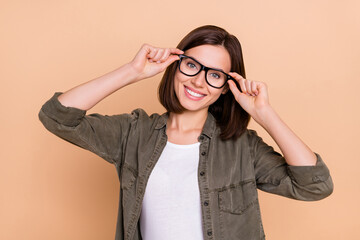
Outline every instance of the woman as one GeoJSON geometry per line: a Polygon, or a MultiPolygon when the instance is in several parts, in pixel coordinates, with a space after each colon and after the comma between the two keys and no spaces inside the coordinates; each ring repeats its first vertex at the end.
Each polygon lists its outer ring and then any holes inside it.
{"type": "Polygon", "coordinates": [[[235,36],[216,26],[202,26],[189,33],[179,44],[177,48],[158,48],[144,44],[131,62],[107,74],[62,93],[58,92],[43,105],[38,116],[46,128],[63,139],[95,153],[116,166],[121,184],[116,239],[265,239],[259,207],[257,189],[295,199],[308,201],[321,199],[331,194],[333,187],[329,171],[319,155],[308,148],[286,125],[270,106],[266,83],[246,80],[240,43],[235,36]],[[130,114],[107,116],[97,114],[85,115],[87,111],[104,98],[121,88],[166,70],[159,87],[159,100],[168,112],[161,114],[148,115],[141,109],[136,109],[130,114]],[[262,141],[255,131],[247,129],[250,116],[268,132],[281,149],[283,156],[262,141]]]}

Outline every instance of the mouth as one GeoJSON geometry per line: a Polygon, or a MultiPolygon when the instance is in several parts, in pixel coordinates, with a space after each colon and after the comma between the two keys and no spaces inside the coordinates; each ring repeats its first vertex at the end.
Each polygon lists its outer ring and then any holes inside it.
{"type": "Polygon", "coordinates": [[[185,95],[189,98],[196,101],[200,100],[206,96],[207,95],[200,92],[188,87],[184,85],[184,87],[185,95]]]}

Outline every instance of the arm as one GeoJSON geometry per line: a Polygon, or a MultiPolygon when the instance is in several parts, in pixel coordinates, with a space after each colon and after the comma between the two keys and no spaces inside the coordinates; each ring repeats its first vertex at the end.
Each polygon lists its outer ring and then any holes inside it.
{"type": "Polygon", "coordinates": [[[161,72],[173,62],[179,59],[177,55],[174,55],[184,53],[180,50],[175,48],[156,48],[146,44],[144,44],[131,62],[122,66],[115,70],[104,75],[75,87],[60,95],[58,98],[61,104],[68,107],[73,107],[85,110],[89,110],[95,105],[103,99],[123,87],[136,82],[153,76],[161,72]]]}
{"type": "Polygon", "coordinates": [[[261,137],[258,136],[256,132],[252,130],[248,130],[248,137],[250,150],[253,161],[256,184],[258,189],[271,193],[294,199],[306,201],[313,201],[322,199],[330,195],[333,190],[333,182],[329,170],[318,153],[314,153],[317,159],[315,166],[296,166],[288,165],[283,156],[263,141],[261,137]]]}
{"type": "Polygon", "coordinates": [[[133,61],[109,73],[88,82],[75,87],[64,93],[58,92],[43,105],[39,113],[39,119],[48,130],[59,137],[76,145],[93,152],[111,163],[119,163],[123,142],[126,138],[131,123],[137,120],[140,111],[135,111],[131,114],[123,114],[111,116],[96,114],[86,115],[86,111],[92,107],[104,98],[120,88],[130,84],[152,76],[164,70],[170,64],[179,58],[174,53],[183,52],[176,49],[161,49],[152,47],[148,45],[143,45],[133,61]]]}
{"type": "Polygon", "coordinates": [[[230,88],[233,92],[236,99],[239,103],[251,116],[259,124],[266,130],[278,145],[286,160],[287,164],[297,166],[316,165],[316,156],[310,148],[299,138],[296,135],[281,119],[271,106],[268,99],[267,87],[265,83],[247,80],[243,78],[238,74],[233,74],[233,77],[239,81],[242,92],[238,90],[233,82],[229,81],[230,88]]]}
{"type": "Polygon", "coordinates": [[[246,80],[236,73],[230,73],[239,82],[242,92],[239,91],[233,81],[229,81],[229,86],[235,98],[239,103],[252,117],[257,122],[266,130],[279,146],[284,156],[276,152],[272,147],[268,145],[253,131],[249,131],[249,144],[254,160],[255,175],[258,188],[264,191],[300,200],[319,200],[331,194],[333,190],[333,182],[327,167],[319,155],[311,151],[291,130],[279,117],[269,104],[267,87],[265,83],[246,80]]]}
{"type": "Polygon", "coordinates": [[[286,162],[290,165],[297,166],[316,165],[316,156],[310,148],[299,138],[296,135],[280,118],[270,105],[258,111],[257,121],[270,135],[275,141],[279,147],[285,158],[286,162]]]}

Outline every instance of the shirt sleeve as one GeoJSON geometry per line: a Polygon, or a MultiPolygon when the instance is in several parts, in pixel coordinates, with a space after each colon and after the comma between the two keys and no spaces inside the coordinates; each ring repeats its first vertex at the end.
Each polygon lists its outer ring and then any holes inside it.
{"type": "Polygon", "coordinates": [[[268,145],[259,137],[255,131],[250,130],[250,143],[254,162],[255,176],[258,189],[290,198],[306,201],[313,201],[322,199],[330,195],[333,191],[333,182],[329,170],[318,153],[313,152],[316,155],[317,161],[315,166],[292,166],[287,164],[284,157],[279,153],[275,151],[272,147],[268,145]]]}
{"type": "Polygon", "coordinates": [[[119,164],[121,160],[122,147],[130,128],[131,122],[138,118],[136,113],[115,115],[111,116],[96,114],[85,115],[87,111],[72,107],[67,107],[61,104],[57,97],[63,93],[57,91],[42,107],[38,116],[45,128],[57,136],[69,142],[94,153],[101,157],[110,163],[115,164],[119,164]]]}

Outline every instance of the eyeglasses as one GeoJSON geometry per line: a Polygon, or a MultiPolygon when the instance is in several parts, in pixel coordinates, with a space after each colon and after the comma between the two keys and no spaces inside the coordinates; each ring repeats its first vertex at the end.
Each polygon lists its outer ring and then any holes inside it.
{"type": "Polygon", "coordinates": [[[198,74],[203,70],[205,71],[205,79],[206,81],[211,87],[218,88],[218,89],[223,87],[229,79],[231,79],[236,80],[228,74],[221,70],[220,69],[210,68],[203,65],[193,58],[180,53],[179,58],[180,58],[178,66],[180,72],[187,76],[194,76],[198,74]]]}

